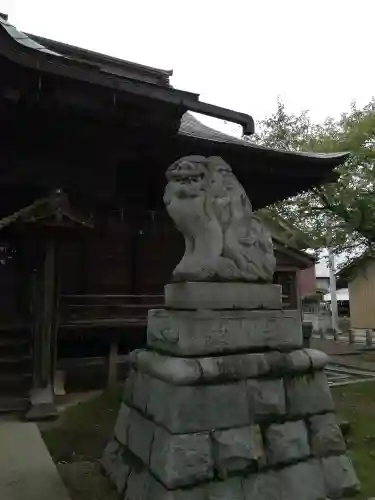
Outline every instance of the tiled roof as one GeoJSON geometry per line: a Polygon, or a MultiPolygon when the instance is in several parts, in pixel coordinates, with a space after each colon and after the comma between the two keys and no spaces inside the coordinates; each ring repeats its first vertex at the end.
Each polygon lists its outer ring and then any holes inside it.
{"type": "Polygon", "coordinates": [[[234,137],[211,128],[205,125],[189,112],[188,112],[183,115],[179,131],[180,135],[221,143],[237,145],[259,151],[272,152],[284,155],[288,155],[312,158],[320,158],[324,159],[333,158],[344,158],[348,153],[324,153],[300,152],[272,149],[274,148],[263,147],[248,141],[234,137]]]}
{"type": "Polygon", "coordinates": [[[169,79],[173,72],[150,67],[84,49],[60,42],[29,34],[19,31],[4,18],[0,15],[0,24],[13,39],[22,46],[35,50],[42,53],[83,63],[88,64],[105,73],[134,79],[162,86],[170,87],[169,79]]]}
{"type": "Polygon", "coordinates": [[[220,142],[240,145],[242,146],[246,146],[249,144],[247,142],[211,128],[205,125],[193,116],[191,113],[188,112],[183,115],[179,131],[179,134],[197,138],[201,138],[209,140],[216,142],[220,142]]]}
{"type": "Polygon", "coordinates": [[[93,51],[85,49],[64,43],[29,34],[29,38],[41,44],[49,49],[57,51],[62,55],[78,62],[82,62],[90,65],[106,73],[122,77],[132,78],[162,86],[170,87],[169,79],[174,72],[170,70],[163,70],[121,59],[93,51]]]}
{"type": "Polygon", "coordinates": [[[24,33],[18,30],[6,20],[0,16],[0,24],[14,40],[25,47],[42,52],[48,54],[60,57],[64,57],[64,56],[54,51],[50,50],[44,46],[34,40],[24,33]]]}

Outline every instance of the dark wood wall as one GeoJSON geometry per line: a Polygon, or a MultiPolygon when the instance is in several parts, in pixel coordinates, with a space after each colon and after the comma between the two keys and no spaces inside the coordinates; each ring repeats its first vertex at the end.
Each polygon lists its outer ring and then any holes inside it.
{"type": "Polygon", "coordinates": [[[99,228],[79,235],[69,241],[61,242],[59,249],[59,263],[61,271],[61,293],[66,294],[76,293],[103,294],[158,294],[163,293],[164,284],[169,281],[172,271],[182,256],[184,248],[183,239],[173,225],[164,214],[146,213],[135,221],[125,215],[118,212],[99,228]]]}
{"type": "Polygon", "coordinates": [[[164,285],[170,281],[173,270],[181,259],[184,251],[184,245],[183,238],[166,216],[160,215],[159,217],[149,218],[145,222],[139,237],[139,248],[138,275],[139,289],[140,293],[163,293],[164,285]]]}
{"type": "Polygon", "coordinates": [[[18,315],[20,290],[20,285],[18,277],[20,275],[18,258],[16,250],[17,250],[10,240],[6,239],[2,239],[0,242],[0,325],[6,325],[14,323],[18,319],[18,315]]]}
{"type": "MultiPolygon", "coordinates": [[[[173,270],[183,255],[184,247],[183,239],[166,213],[124,209],[100,214],[94,229],[68,231],[59,237],[58,250],[58,260],[61,294],[163,294],[164,285],[169,282],[173,270]]],[[[30,297],[28,293],[32,271],[32,258],[25,258],[25,254],[32,253],[32,230],[25,235],[21,229],[11,243],[7,240],[0,241],[0,325],[17,321],[30,315],[30,297]],[[29,261],[27,270],[22,266],[23,260],[29,261]]],[[[276,251],[278,267],[273,280],[283,286],[284,307],[297,307],[296,272],[298,267],[291,257],[276,251]]]]}

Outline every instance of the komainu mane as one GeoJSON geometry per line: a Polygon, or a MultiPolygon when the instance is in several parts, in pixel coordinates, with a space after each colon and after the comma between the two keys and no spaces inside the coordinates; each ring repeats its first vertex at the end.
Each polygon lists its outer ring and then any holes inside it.
{"type": "Polygon", "coordinates": [[[234,175],[229,165],[219,157],[187,156],[173,163],[166,173],[168,183],[165,191],[164,200],[168,212],[185,239],[185,254],[173,273],[173,281],[226,281],[271,282],[276,263],[274,255],[271,236],[254,213],[250,202],[243,188],[234,175]]]}

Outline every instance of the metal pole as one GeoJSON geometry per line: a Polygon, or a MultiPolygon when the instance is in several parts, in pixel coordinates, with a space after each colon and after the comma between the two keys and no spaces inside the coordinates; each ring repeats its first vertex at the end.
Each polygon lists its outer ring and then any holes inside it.
{"type": "Polygon", "coordinates": [[[329,272],[330,284],[331,306],[331,316],[333,335],[335,340],[339,339],[338,338],[338,333],[340,333],[339,329],[338,320],[338,312],[337,297],[336,288],[335,265],[335,257],[332,248],[328,246],[329,272]]]}

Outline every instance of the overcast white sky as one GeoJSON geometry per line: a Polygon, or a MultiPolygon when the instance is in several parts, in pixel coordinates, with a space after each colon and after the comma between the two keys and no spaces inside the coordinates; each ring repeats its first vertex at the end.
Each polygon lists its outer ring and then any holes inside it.
{"type": "Polygon", "coordinates": [[[222,0],[110,0],[94,2],[89,0],[0,0],[0,11],[9,14],[9,21],[21,30],[151,66],[175,70],[172,82],[175,87],[202,94],[200,100],[250,114],[257,120],[272,112],[279,94],[291,111],[309,109],[314,120],[321,121],[328,115],[335,116],[347,109],[352,99],[362,104],[370,100],[375,91],[374,36],[375,0],[222,0]]]}

